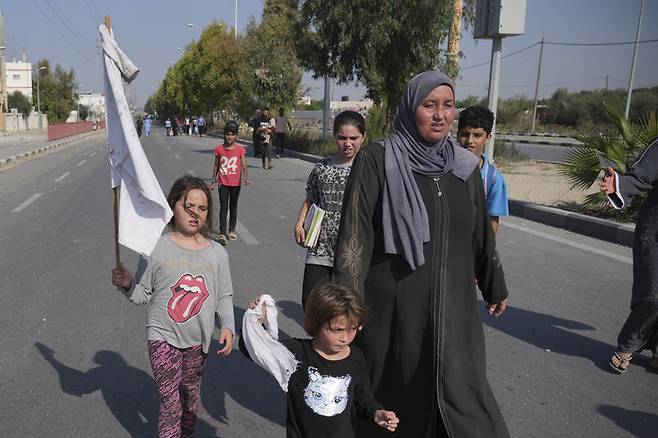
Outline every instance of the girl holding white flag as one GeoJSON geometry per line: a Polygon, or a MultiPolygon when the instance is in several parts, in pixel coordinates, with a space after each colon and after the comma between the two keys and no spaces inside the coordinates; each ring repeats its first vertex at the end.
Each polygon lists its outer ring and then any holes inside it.
{"type": "Polygon", "coordinates": [[[167,198],[174,215],[170,223],[170,232],[162,235],[150,256],[141,258],[135,278],[123,265],[112,270],[112,282],[134,304],[149,303],[147,330],[149,356],[160,398],[159,437],[192,437],[195,428],[202,375],[207,359],[207,354],[212,338],[216,317],[220,323],[219,343],[223,344],[218,354],[224,357],[231,353],[234,335],[233,292],[227,253],[223,247],[209,238],[209,231],[212,227],[212,199],[209,189],[201,179],[186,175],[174,183],[167,198]]]}

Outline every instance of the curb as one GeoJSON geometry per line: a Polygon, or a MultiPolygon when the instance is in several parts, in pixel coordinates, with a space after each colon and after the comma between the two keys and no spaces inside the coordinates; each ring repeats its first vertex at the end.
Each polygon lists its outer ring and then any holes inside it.
{"type": "MultiPolygon", "coordinates": [[[[509,199],[509,211],[511,215],[563,229],[605,241],[626,246],[632,248],[635,225],[620,223],[604,219],[589,216],[553,207],[544,206],[525,201],[509,199]]],[[[285,154],[314,163],[319,161],[321,157],[288,149],[285,154]]],[[[252,144],[250,140],[240,139],[244,143],[252,144]]]]}
{"type": "Polygon", "coordinates": [[[15,163],[25,158],[27,158],[58,148],[62,146],[91,136],[100,132],[99,130],[76,135],[58,140],[55,142],[39,148],[12,156],[4,159],[0,159],[0,170],[4,167],[15,163]]]}
{"type": "Polygon", "coordinates": [[[534,204],[526,201],[514,200],[509,199],[509,210],[512,215],[548,225],[568,230],[573,232],[609,242],[631,247],[633,246],[633,240],[635,225],[621,223],[589,216],[556,208],[534,204]]]}

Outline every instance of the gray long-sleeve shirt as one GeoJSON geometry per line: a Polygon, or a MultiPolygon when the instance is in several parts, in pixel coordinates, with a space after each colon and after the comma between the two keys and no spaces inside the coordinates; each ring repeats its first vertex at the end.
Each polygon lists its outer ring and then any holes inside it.
{"type": "Polygon", "coordinates": [[[208,247],[198,250],[190,250],[181,247],[174,242],[169,234],[165,234],[159,240],[150,257],[140,259],[135,281],[129,290],[120,289],[134,304],[150,303],[146,325],[148,340],[162,340],[178,348],[186,348],[201,344],[203,351],[207,353],[211,342],[215,323],[215,314],[219,319],[221,328],[228,328],[235,334],[234,316],[232,299],[233,291],[227,253],[222,246],[212,240],[208,247]]]}

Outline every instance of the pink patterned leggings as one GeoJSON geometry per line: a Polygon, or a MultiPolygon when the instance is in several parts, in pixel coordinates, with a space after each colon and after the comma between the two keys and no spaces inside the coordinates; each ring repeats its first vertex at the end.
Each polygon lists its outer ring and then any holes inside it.
{"type": "Polygon", "coordinates": [[[200,386],[207,359],[207,354],[203,353],[201,345],[183,349],[176,348],[164,341],[148,341],[149,355],[154,377],[159,391],[160,408],[158,429],[160,438],[183,438],[192,437],[195,427],[199,402],[200,386]]]}

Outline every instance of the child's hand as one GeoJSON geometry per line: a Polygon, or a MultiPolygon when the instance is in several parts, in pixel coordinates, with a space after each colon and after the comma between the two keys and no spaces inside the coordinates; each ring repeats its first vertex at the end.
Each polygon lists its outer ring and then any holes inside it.
{"type": "Polygon", "coordinates": [[[132,283],[133,277],[130,271],[121,263],[118,268],[112,269],[112,283],[114,286],[121,287],[127,289],[132,283]]]}
{"type": "Polygon", "coordinates": [[[303,226],[303,222],[302,224],[297,223],[295,226],[295,238],[296,242],[298,245],[303,247],[306,236],[305,235],[305,231],[303,226]]]}
{"type": "Polygon", "coordinates": [[[209,190],[214,190],[216,185],[216,183],[217,182],[213,181],[209,184],[209,187],[208,185],[209,190]]]}
{"type": "Polygon", "coordinates": [[[377,425],[388,430],[388,431],[393,432],[395,431],[399,423],[399,419],[393,411],[377,410],[375,413],[374,419],[377,425]]]}
{"type": "Polygon", "coordinates": [[[219,343],[225,345],[216,353],[222,357],[227,357],[231,352],[233,347],[234,339],[233,334],[231,330],[227,328],[222,328],[219,335],[219,340],[218,338],[219,343]]]}
{"type": "MultiPolygon", "coordinates": [[[[267,311],[265,303],[261,303],[261,315],[257,320],[258,323],[261,324],[266,320],[267,315],[267,311]]],[[[256,298],[249,303],[249,309],[255,309],[257,305],[258,306],[260,299],[261,298],[256,298]]]]}
{"type": "Polygon", "coordinates": [[[248,178],[244,178],[244,185],[249,186],[250,184],[250,180],[248,178]]]}

